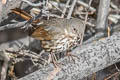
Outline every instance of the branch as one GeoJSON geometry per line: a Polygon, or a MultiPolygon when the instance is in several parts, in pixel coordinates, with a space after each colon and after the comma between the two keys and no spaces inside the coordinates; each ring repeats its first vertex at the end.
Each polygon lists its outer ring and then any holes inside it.
{"type": "Polygon", "coordinates": [[[62,13],[61,18],[64,18],[64,15],[66,12],[70,2],[70,0],[68,0],[66,3],[66,5],[64,9],[63,10],[63,15],[62,13]]]}
{"type": "Polygon", "coordinates": [[[84,2],[80,0],[78,0],[77,3],[85,7],[90,9],[91,11],[96,12],[96,9],[90,6],[89,8],[89,5],[84,2]]]}
{"type": "Polygon", "coordinates": [[[30,5],[30,6],[39,7],[37,6],[42,6],[44,4],[42,2],[36,3],[32,3],[31,1],[27,0],[21,0],[24,2],[30,5]]]}
{"type": "Polygon", "coordinates": [[[88,76],[88,75],[98,71],[107,67],[120,61],[120,53],[119,55],[120,49],[120,33],[117,33],[112,36],[108,38],[107,38],[104,40],[99,41],[95,43],[89,44],[89,47],[88,45],[81,48],[82,47],[79,47],[75,49],[74,49],[72,53],[78,57],[79,57],[79,59],[75,59],[75,65],[71,60],[70,63],[67,57],[66,57],[60,60],[61,63],[65,63],[64,64],[61,68],[55,68],[54,70],[54,68],[51,64],[43,68],[39,69],[39,70],[28,75],[18,80],[31,80],[35,79],[44,80],[51,80],[47,78],[53,78],[53,80],[78,80],[83,78],[84,77],[88,76]],[[58,74],[57,75],[57,76],[54,75],[58,74]]]}
{"type": "Polygon", "coordinates": [[[8,67],[9,58],[7,54],[5,52],[1,51],[0,52],[0,56],[4,58],[4,60],[1,72],[1,76],[0,80],[5,80],[6,78],[8,67]]]}
{"type": "Polygon", "coordinates": [[[22,21],[24,22],[16,22],[12,24],[10,24],[4,25],[0,27],[0,31],[3,31],[4,30],[16,28],[23,27],[24,25],[27,21],[22,21]]]}
{"type": "Polygon", "coordinates": [[[77,1],[78,0],[73,0],[73,2],[69,11],[67,17],[67,19],[70,19],[74,8],[77,1]]]}
{"type": "Polygon", "coordinates": [[[105,29],[107,22],[108,15],[109,11],[110,1],[112,0],[100,0],[99,8],[98,12],[97,21],[97,27],[95,28],[100,29],[105,30],[105,29]]]}
{"type": "Polygon", "coordinates": [[[1,0],[0,3],[0,24],[2,20],[2,16],[3,12],[2,14],[3,5],[1,0]]]}
{"type": "Polygon", "coordinates": [[[97,18],[97,22],[96,29],[99,30],[98,33],[97,33],[91,38],[85,42],[85,44],[88,43],[90,43],[94,40],[96,40],[100,38],[100,37],[104,37],[104,33],[103,30],[105,30],[105,27],[106,29],[108,22],[107,24],[109,10],[110,2],[110,0],[100,0],[98,13],[97,18]],[[100,31],[101,29],[102,31],[102,32],[100,31]]]}

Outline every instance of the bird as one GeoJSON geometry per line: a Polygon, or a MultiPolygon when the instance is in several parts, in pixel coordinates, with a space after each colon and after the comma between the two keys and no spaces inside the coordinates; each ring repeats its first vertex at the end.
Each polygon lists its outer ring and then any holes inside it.
{"type": "MultiPolygon", "coordinates": [[[[32,21],[31,25],[36,28],[33,31],[29,32],[29,36],[30,36],[36,39],[41,41],[41,44],[42,48],[46,51],[44,52],[49,52],[51,56],[53,64],[55,65],[57,64],[57,60],[56,59],[55,54],[58,54],[65,51],[68,52],[75,48],[75,47],[79,45],[77,44],[82,45],[83,38],[85,29],[84,23],[81,19],[75,18],[68,19],[64,18],[52,18],[54,19],[44,20],[33,20],[33,23],[32,21]]],[[[13,9],[12,8],[12,12],[19,15],[25,19],[25,20],[29,20],[33,18],[31,15],[21,9],[17,8],[13,9]]]]}

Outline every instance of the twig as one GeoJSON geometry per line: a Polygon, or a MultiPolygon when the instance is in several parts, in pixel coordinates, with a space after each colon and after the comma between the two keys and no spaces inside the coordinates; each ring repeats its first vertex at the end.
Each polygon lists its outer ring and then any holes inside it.
{"type": "MultiPolygon", "coordinates": [[[[49,1],[58,7],[59,6],[61,8],[63,8],[67,5],[63,3],[59,3],[54,1],[49,1]]],[[[68,4],[68,9],[70,7],[68,4]]]]}
{"type": "Polygon", "coordinates": [[[25,50],[15,51],[8,49],[10,50],[6,50],[6,52],[8,52],[12,54],[20,55],[24,57],[25,56],[27,56],[38,59],[39,58],[37,54],[32,52],[33,51],[25,50]],[[31,54],[30,55],[30,53],[31,53],[31,54]]]}
{"type": "MultiPolygon", "coordinates": [[[[45,58],[44,60],[45,56],[43,59],[42,54],[40,55],[36,53],[29,50],[21,49],[17,51],[15,51],[10,49],[5,51],[9,53],[12,55],[16,55],[18,57],[14,57],[10,56],[10,60],[11,58],[14,62],[15,60],[15,63],[17,63],[21,61],[27,60],[31,60],[35,66],[38,65],[42,64],[47,63],[47,61],[45,58]],[[27,57],[29,58],[26,58],[27,57]]],[[[42,51],[41,53],[43,53],[42,51]]],[[[43,55],[44,57],[44,54],[43,55]]],[[[46,56],[47,58],[47,55],[46,56]]]]}
{"type": "Polygon", "coordinates": [[[116,10],[119,10],[119,8],[112,2],[111,1],[110,6],[116,10]]]}
{"type": "Polygon", "coordinates": [[[22,27],[27,21],[23,21],[25,22],[16,22],[13,24],[8,24],[0,27],[0,31],[9,29],[14,28],[22,27]]]}
{"type": "Polygon", "coordinates": [[[63,10],[63,15],[62,13],[61,18],[64,18],[64,14],[65,14],[67,9],[70,2],[70,0],[67,0],[65,8],[63,10]]]}
{"type": "Polygon", "coordinates": [[[86,25],[88,25],[92,27],[95,27],[95,25],[89,22],[86,22],[86,25]]]}
{"type": "Polygon", "coordinates": [[[95,41],[97,41],[104,36],[104,34],[100,32],[98,33],[96,33],[95,36],[92,37],[84,42],[83,41],[83,45],[89,44],[95,41]]]}
{"type": "Polygon", "coordinates": [[[27,0],[21,0],[24,2],[30,5],[30,6],[34,6],[35,7],[43,5],[44,4],[40,2],[38,3],[33,3],[27,0]]]}
{"type": "Polygon", "coordinates": [[[112,14],[108,16],[108,19],[113,22],[116,23],[118,22],[118,19],[120,19],[120,15],[116,14],[112,15],[114,14],[112,14]]]}
{"type": "Polygon", "coordinates": [[[46,14],[41,16],[47,16],[45,15],[52,17],[61,18],[61,16],[55,14],[47,13],[43,13],[46,14]]]}
{"type": "MultiPolygon", "coordinates": [[[[87,13],[85,17],[85,20],[84,23],[85,21],[84,26],[86,29],[86,24],[88,16],[89,8],[88,9],[87,13]]],[[[92,1],[92,0],[89,1],[89,7],[91,5],[92,1]]],[[[83,39],[81,39],[82,41],[83,43],[83,39]]]]}
{"type": "Polygon", "coordinates": [[[77,3],[84,6],[85,7],[90,9],[88,10],[94,11],[92,12],[96,12],[96,9],[92,7],[80,0],[78,0],[77,3]]]}
{"type": "Polygon", "coordinates": [[[115,68],[116,68],[119,73],[120,71],[120,70],[115,63],[115,68]]]}
{"type": "Polygon", "coordinates": [[[65,15],[62,10],[55,5],[50,1],[51,4],[57,9],[64,15],[65,15]]]}
{"type": "Polygon", "coordinates": [[[10,59],[9,58],[5,51],[0,51],[0,55],[1,53],[0,57],[1,55],[4,59],[4,60],[1,72],[1,79],[0,80],[5,80],[6,78],[8,67],[8,63],[10,59]]]}
{"type": "Polygon", "coordinates": [[[78,0],[73,0],[71,7],[68,13],[67,19],[70,19],[74,8],[77,1],[78,0]]]}
{"type": "Polygon", "coordinates": [[[92,0],[89,1],[88,9],[86,10],[88,10],[85,17],[85,22],[84,27],[86,27],[86,24],[88,16],[89,9],[92,2],[92,0]]]}
{"type": "Polygon", "coordinates": [[[116,72],[112,74],[103,80],[108,80],[114,76],[118,74],[120,74],[120,72],[116,72]]]}

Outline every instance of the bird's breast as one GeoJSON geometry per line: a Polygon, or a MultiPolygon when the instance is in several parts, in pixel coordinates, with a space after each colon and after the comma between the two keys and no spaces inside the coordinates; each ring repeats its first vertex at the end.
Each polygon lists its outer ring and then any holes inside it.
{"type": "Polygon", "coordinates": [[[61,35],[60,38],[54,40],[48,41],[42,41],[42,46],[45,50],[45,51],[49,52],[58,53],[68,50],[69,50],[77,46],[78,42],[78,40],[77,36],[69,36],[61,35]]]}

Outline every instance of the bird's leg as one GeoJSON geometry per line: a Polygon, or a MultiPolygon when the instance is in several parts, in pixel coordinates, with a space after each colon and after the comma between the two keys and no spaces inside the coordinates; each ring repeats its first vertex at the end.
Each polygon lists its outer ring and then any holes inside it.
{"type": "Polygon", "coordinates": [[[10,68],[9,72],[8,70],[8,74],[13,80],[17,80],[17,78],[14,71],[14,65],[11,65],[10,68]]]}
{"type": "Polygon", "coordinates": [[[42,64],[44,65],[44,67],[48,64],[50,63],[51,59],[51,55],[49,53],[48,58],[48,60],[42,60],[46,63],[42,64]]]}
{"type": "Polygon", "coordinates": [[[57,60],[57,59],[54,53],[51,53],[51,58],[53,63],[56,68],[60,66],[61,65],[58,65],[62,63],[58,63],[57,60]]]}
{"type": "Polygon", "coordinates": [[[81,34],[80,46],[81,48],[83,41],[83,35],[81,34]]]}
{"type": "Polygon", "coordinates": [[[51,53],[51,55],[52,61],[55,67],[59,66],[57,65],[57,61],[56,57],[54,53],[51,53]]]}
{"type": "Polygon", "coordinates": [[[54,53],[50,53],[48,57],[48,60],[42,59],[45,63],[43,64],[45,68],[45,65],[50,63],[52,60],[52,62],[56,68],[57,67],[61,65],[58,64],[61,64],[57,62],[57,59],[54,53]]]}
{"type": "Polygon", "coordinates": [[[109,38],[111,34],[110,26],[108,26],[108,31],[107,34],[109,38]]]}
{"type": "Polygon", "coordinates": [[[70,62],[70,56],[73,61],[75,64],[75,60],[74,57],[77,57],[75,58],[80,59],[75,55],[71,54],[70,50],[69,52],[68,50],[66,53],[66,56],[68,56],[70,62]]]}

